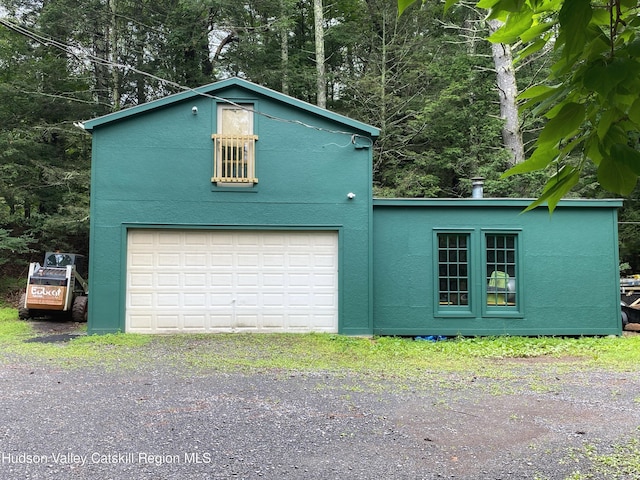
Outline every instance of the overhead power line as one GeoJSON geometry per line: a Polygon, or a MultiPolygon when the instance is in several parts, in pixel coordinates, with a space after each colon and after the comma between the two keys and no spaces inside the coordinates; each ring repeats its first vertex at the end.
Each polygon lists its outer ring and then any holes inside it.
{"type": "Polygon", "coordinates": [[[47,47],[52,47],[60,50],[73,57],[80,62],[84,60],[97,64],[130,71],[147,77],[182,91],[188,91],[218,101],[227,103],[237,108],[242,109],[275,121],[298,125],[303,127],[334,134],[347,135],[351,137],[351,144],[355,144],[358,138],[368,139],[373,146],[373,141],[367,136],[352,132],[328,129],[303,122],[299,120],[286,119],[242,105],[225,98],[199,91],[195,89],[141,70],[130,65],[120,63],[99,57],[90,52],[87,48],[80,45],[72,45],[35,32],[6,18],[0,18],[0,24],[13,31],[47,47]]]}

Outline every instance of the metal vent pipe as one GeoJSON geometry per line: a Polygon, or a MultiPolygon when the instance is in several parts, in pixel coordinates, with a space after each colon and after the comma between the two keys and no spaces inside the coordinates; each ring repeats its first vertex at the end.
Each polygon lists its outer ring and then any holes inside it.
{"type": "Polygon", "coordinates": [[[483,187],[485,178],[483,177],[473,177],[472,179],[471,177],[472,185],[472,198],[476,199],[480,199],[483,198],[483,187]]]}

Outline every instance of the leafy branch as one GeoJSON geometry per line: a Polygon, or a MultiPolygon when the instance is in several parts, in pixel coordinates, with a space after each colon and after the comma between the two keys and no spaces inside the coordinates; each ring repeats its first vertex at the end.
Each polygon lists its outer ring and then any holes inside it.
{"type": "MultiPolygon", "coordinates": [[[[542,170],[551,172],[545,190],[531,208],[546,202],[552,212],[560,199],[578,183],[588,162],[596,165],[598,181],[603,188],[616,194],[629,195],[634,188],[640,175],[640,156],[638,141],[640,130],[640,29],[639,5],[633,0],[479,0],[476,7],[488,10],[488,18],[500,20],[504,24],[487,39],[494,42],[523,45],[515,61],[519,62],[552,46],[555,51],[560,53],[543,82],[530,87],[519,95],[521,112],[528,111],[546,121],[528,159],[508,170],[502,177],[542,170]]],[[[397,0],[400,12],[416,0],[397,0]]],[[[445,8],[451,8],[458,1],[446,0],[445,8]]]]}

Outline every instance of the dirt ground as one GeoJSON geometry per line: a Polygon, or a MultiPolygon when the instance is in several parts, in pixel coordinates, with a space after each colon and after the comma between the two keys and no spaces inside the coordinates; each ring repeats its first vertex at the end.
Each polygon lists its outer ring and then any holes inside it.
{"type": "MultiPolygon", "coordinates": [[[[268,371],[236,374],[185,370],[171,365],[172,352],[157,350],[139,368],[108,370],[93,366],[63,368],[50,363],[34,365],[4,358],[0,366],[0,478],[5,479],[208,479],[212,478],[371,479],[557,479],[640,478],[637,472],[618,467],[604,471],[599,458],[630,446],[640,431],[640,376],[635,372],[589,371],[572,367],[574,359],[497,361],[495,365],[512,374],[500,380],[484,375],[481,367],[465,373],[426,372],[414,381],[397,381],[360,374],[327,372],[305,373],[268,371]]],[[[61,322],[34,322],[42,341],[60,342],[81,331],[81,325],[61,322]]]]}

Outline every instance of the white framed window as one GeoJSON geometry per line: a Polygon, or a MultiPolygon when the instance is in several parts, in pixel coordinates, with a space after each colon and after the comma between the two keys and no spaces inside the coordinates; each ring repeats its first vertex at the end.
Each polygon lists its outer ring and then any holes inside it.
{"type": "Polygon", "coordinates": [[[253,105],[249,104],[238,105],[226,104],[219,104],[217,110],[217,132],[211,136],[214,143],[214,173],[211,181],[219,185],[240,186],[252,186],[258,183],[256,172],[255,143],[258,139],[258,135],[254,135],[253,118],[253,105]]]}

